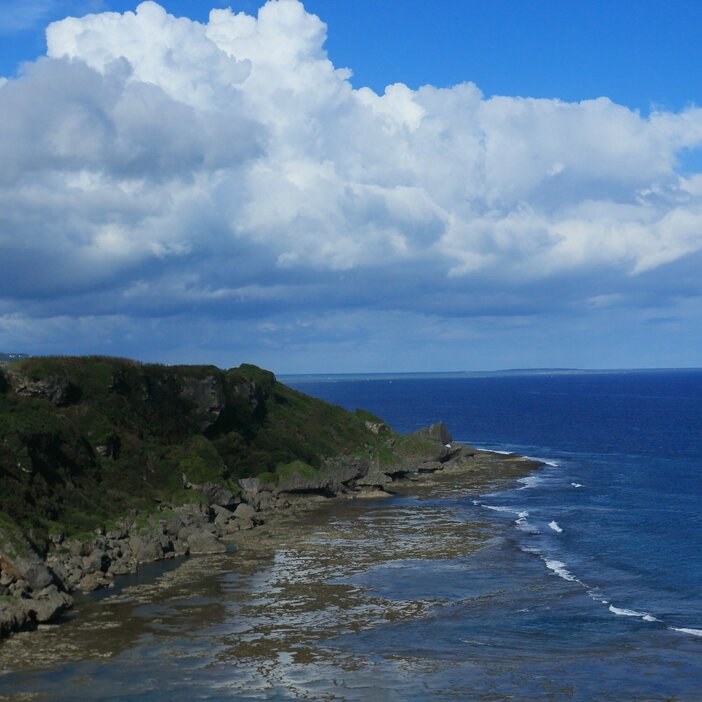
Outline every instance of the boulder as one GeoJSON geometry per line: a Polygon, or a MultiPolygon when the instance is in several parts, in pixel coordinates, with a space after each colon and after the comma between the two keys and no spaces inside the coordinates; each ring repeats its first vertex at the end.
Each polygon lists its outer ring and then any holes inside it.
{"type": "Polygon", "coordinates": [[[51,571],[44,563],[36,562],[28,567],[23,574],[23,578],[32,590],[38,591],[52,584],[54,580],[54,577],[51,571]]]}
{"type": "Polygon", "coordinates": [[[177,541],[187,541],[193,533],[203,531],[212,534],[216,533],[216,527],[214,523],[208,522],[207,523],[193,524],[183,527],[179,532],[177,536],[177,541]]]}
{"type": "Polygon", "coordinates": [[[96,548],[90,555],[83,558],[82,567],[83,570],[88,573],[101,572],[106,572],[108,569],[111,561],[108,555],[103,550],[96,548]]]}
{"type": "Polygon", "coordinates": [[[135,572],[137,569],[137,563],[135,559],[122,558],[111,563],[108,572],[108,576],[116,576],[135,572]]]}
{"type": "Polygon", "coordinates": [[[108,548],[107,554],[111,561],[118,560],[124,556],[127,545],[127,542],[116,542],[108,548]]]}
{"type": "Polygon", "coordinates": [[[392,477],[387,473],[381,471],[377,468],[372,468],[367,474],[356,481],[356,485],[360,487],[366,487],[381,488],[387,484],[392,482],[392,477]]]}
{"type": "Polygon", "coordinates": [[[238,480],[238,484],[242,491],[242,496],[245,501],[251,503],[252,499],[256,497],[261,490],[263,486],[258,478],[245,478],[238,480]]]}
{"type": "Polygon", "coordinates": [[[233,513],[234,517],[241,519],[245,519],[252,520],[256,514],[256,511],[251,505],[242,503],[235,509],[233,513]]]}
{"type": "Polygon", "coordinates": [[[226,507],[233,507],[237,501],[232,491],[220,485],[213,483],[205,483],[197,487],[206,499],[208,505],[216,505],[226,507]]]}
{"type": "Polygon", "coordinates": [[[189,555],[190,551],[187,541],[182,541],[178,539],[174,543],[174,556],[185,556],[189,555]]]}
{"type": "Polygon", "coordinates": [[[174,551],[174,546],[172,541],[168,534],[162,533],[156,537],[157,540],[162,553],[168,554],[174,551]]]}
{"type": "Polygon", "coordinates": [[[155,535],[139,534],[135,534],[130,537],[129,545],[135,557],[138,562],[149,562],[161,559],[163,555],[163,549],[159,540],[159,536],[155,535]]]}
{"type": "Polygon", "coordinates": [[[182,529],[187,526],[188,522],[180,512],[173,512],[164,523],[164,532],[171,536],[177,536],[182,529]]]}
{"type": "Polygon", "coordinates": [[[234,527],[238,530],[249,530],[254,528],[255,524],[253,520],[249,518],[245,518],[236,518],[233,522],[234,527]]]}
{"type": "Polygon", "coordinates": [[[76,587],[83,592],[89,592],[106,587],[112,584],[112,578],[102,573],[90,573],[81,578],[76,587]]]}
{"type": "Polygon", "coordinates": [[[201,554],[222,552],[226,551],[226,546],[217,539],[210,531],[200,530],[192,533],[188,538],[188,545],[191,554],[201,554]]]}
{"type": "Polygon", "coordinates": [[[30,613],[25,605],[25,601],[17,597],[12,597],[0,601],[0,638],[3,638],[13,632],[25,628],[31,621],[31,617],[30,613]]]}
{"type": "Polygon", "coordinates": [[[464,453],[464,450],[462,446],[457,446],[453,445],[455,446],[445,448],[445,453],[440,460],[444,463],[453,459],[464,453]]]}
{"type": "Polygon", "coordinates": [[[234,513],[226,508],[216,505],[213,509],[215,514],[214,523],[217,528],[221,529],[225,527],[230,520],[234,518],[234,513]]]}
{"type": "Polygon", "coordinates": [[[49,555],[49,562],[52,570],[58,580],[63,587],[69,591],[74,589],[80,579],[83,575],[83,559],[78,556],[72,556],[64,554],[54,554],[49,555]]]}
{"type": "Polygon", "coordinates": [[[83,542],[76,540],[67,540],[64,545],[68,550],[71,555],[76,556],[80,556],[84,557],[90,555],[92,549],[91,544],[87,542],[83,542]]]}
{"type": "Polygon", "coordinates": [[[11,583],[8,588],[10,595],[15,596],[29,596],[31,589],[26,581],[22,579],[18,579],[11,583]]]}
{"type": "Polygon", "coordinates": [[[17,578],[22,576],[18,573],[16,574],[11,574],[4,570],[0,570],[0,586],[7,586],[14,582],[17,578]]]}
{"type": "Polygon", "coordinates": [[[28,610],[33,613],[37,622],[42,623],[51,621],[57,617],[64,611],[72,606],[73,600],[67,593],[59,591],[55,585],[51,585],[38,593],[36,597],[28,601],[27,606],[28,610]]]}

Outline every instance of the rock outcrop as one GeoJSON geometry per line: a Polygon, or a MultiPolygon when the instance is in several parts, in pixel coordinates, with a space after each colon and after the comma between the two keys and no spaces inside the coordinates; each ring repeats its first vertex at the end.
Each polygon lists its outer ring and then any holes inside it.
{"type": "Polygon", "coordinates": [[[433,441],[435,441],[443,445],[448,445],[452,443],[452,437],[442,421],[421,429],[415,433],[415,436],[422,439],[433,441]]]}
{"type": "Polygon", "coordinates": [[[226,397],[224,384],[221,377],[214,375],[209,375],[203,378],[185,376],[182,380],[182,396],[193,402],[200,418],[199,427],[201,431],[205,431],[214,425],[219,418],[226,405],[226,397]]]}
{"type": "Polygon", "coordinates": [[[61,581],[45,561],[32,549],[30,544],[21,534],[0,528],[0,638],[14,631],[35,627],[39,624],[53,621],[72,605],[72,600],[61,581]]]}
{"type": "Polygon", "coordinates": [[[64,406],[70,404],[71,396],[76,394],[76,389],[71,384],[68,378],[64,376],[50,376],[34,380],[20,372],[13,370],[7,370],[6,373],[11,391],[18,396],[35,399],[45,399],[57,406],[64,406]]]}

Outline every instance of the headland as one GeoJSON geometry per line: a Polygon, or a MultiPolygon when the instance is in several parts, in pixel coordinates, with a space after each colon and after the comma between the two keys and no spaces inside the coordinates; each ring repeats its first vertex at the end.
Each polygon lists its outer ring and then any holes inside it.
{"type": "Polygon", "coordinates": [[[539,464],[521,458],[480,451],[454,442],[441,422],[410,435],[398,435],[380,419],[360,410],[352,413],[299,393],[278,382],[272,374],[250,365],[226,371],[211,367],[150,366],[120,359],[94,358],[24,359],[5,368],[0,376],[0,467],[2,471],[0,486],[0,635],[57,621],[72,606],[72,594],[110,587],[124,574],[137,572],[146,563],[189,555],[225,553],[231,542],[241,549],[254,549],[303,527],[313,513],[333,513],[342,500],[385,498],[395,493],[430,495],[448,489],[478,492],[528,473],[539,464]]]}

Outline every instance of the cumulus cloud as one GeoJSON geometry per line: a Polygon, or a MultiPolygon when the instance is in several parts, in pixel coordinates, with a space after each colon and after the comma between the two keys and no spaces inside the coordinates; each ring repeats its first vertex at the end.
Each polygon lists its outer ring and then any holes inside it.
{"type": "Polygon", "coordinates": [[[476,314],[475,295],[493,296],[498,288],[506,309],[519,309],[528,285],[534,298],[550,279],[583,276],[582,305],[616,305],[628,280],[702,251],[702,175],[680,173],[679,154],[702,146],[702,109],[641,114],[604,98],[576,103],[515,97],[485,97],[472,82],[444,88],[389,85],[382,94],[350,85],[350,70],[333,66],[325,51],[326,25],[296,0],[270,0],[256,16],[213,9],[206,24],[171,16],[155,2],[142,2],[134,12],[94,14],[55,22],[47,28],[47,56],[25,67],[19,77],[0,84],[0,198],[1,296],[62,314],[86,304],[98,314],[137,314],[141,306],[155,316],[189,308],[243,314],[278,305],[330,311],[351,305],[433,310],[439,290],[445,308],[476,314]],[[596,289],[605,277],[611,289],[596,289]]]}

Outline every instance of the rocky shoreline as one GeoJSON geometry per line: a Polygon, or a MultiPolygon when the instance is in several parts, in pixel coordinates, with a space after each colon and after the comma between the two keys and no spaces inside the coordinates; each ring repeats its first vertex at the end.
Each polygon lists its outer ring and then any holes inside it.
{"type": "Polygon", "coordinates": [[[183,475],[183,487],[189,489],[197,500],[184,505],[160,505],[158,510],[149,516],[137,515],[106,531],[100,528],[90,539],[78,540],[55,535],[53,546],[45,556],[21,557],[0,547],[0,637],[60,620],[63,613],[73,605],[72,593],[88,592],[113,585],[118,576],[138,571],[143,564],[189,555],[221,553],[242,534],[275,519],[277,515],[308,510],[331,499],[383,498],[396,491],[417,490],[435,483],[442,475],[478,471],[484,473],[491,459],[499,462],[496,478],[502,479],[524,475],[540,464],[516,456],[511,458],[453,443],[443,424],[439,423],[417,433],[427,446],[422,452],[391,466],[339,459],[322,480],[310,481],[294,476],[283,484],[269,486],[254,478],[239,480],[239,494],[212,483],[193,485],[183,475]]]}

